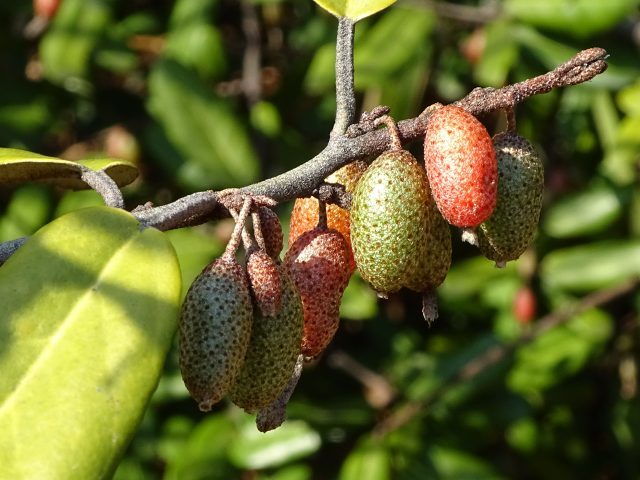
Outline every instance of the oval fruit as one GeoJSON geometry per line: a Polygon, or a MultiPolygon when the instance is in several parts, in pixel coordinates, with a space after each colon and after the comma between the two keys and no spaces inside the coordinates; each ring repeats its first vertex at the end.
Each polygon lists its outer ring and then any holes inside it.
{"type": "Polygon", "coordinates": [[[441,283],[449,268],[451,256],[451,244],[449,228],[438,212],[431,197],[426,174],[409,152],[402,150],[389,150],[378,157],[367,170],[360,180],[353,195],[351,214],[352,238],[355,259],[360,274],[382,297],[406,287],[421,292],[433,288],[441,283]]]}
{"type": "Polygon", "coordinates": [[[275,316],[266,316],[257,309],[255,310],[250,342],[243,366],[234,385],[229,393],[231,400],[237,405],[249,412],[255,412],[269,405],[275,401],[287,384],[293,372],[300,352],[303,329],[303,310],[301,298],[291,279],[282,266],[278,266],[282,287],[282,307],[275,316]]]}
{"type": "Polygon", "coordinates": [[[495,261],[498,266],[503,266],[507,261],[518,259],[532,241],[536,231],[541,210],[544,181],[544,171],[542,162],[534,147],[524,138],[514,133],[506,132],[495,136],[494,144],[497,157],[499,178],[497,204],[493,214],[476,229],[480,251],[488,258],[495,261]]]}
{"type": "Polygon", "coordinates": [[[485,127],[472,115],[460,107],[449,105],[435,110],[429,118],[425,136],[424,151],[425,165],[432,193],[438,208],[444,217],[450,224],[464,228],[476,227],[490,216],[496,204],[497,188],[497,166],[495,153],[491,139],[485,127]]]}
{"type": "Polygon", "coordinates": [[[291,276],[302,298],[304,317],[304,333],[302,341],[302,354],[308,357],[315,357],[323,351],[336,333],[339,323],[339,308],[341,299],[352,272],[350,261],[350,250],[343,236],[335,230],[321,227],[316,228],[301,235],[290,247],[285,255],[284,264],[291,276]]]}
{"type": "Polygon", "coordinates": [[[180,316],[179,360],[182,377],[191,395],[198,403],[200,410],[206,411],[223,398],[233,385],[243,364],[250,338],[253,313],[249,288],[245,272],[235,260],[221,257],[207,266],[194,281],[185,298],[180,316]]]}
{"type": "MultiPolygon", "coordinates": [[[[318,223],[318,200],[312,197],[296,199],[290,220],[289,239],[289,245],[293,244],[300,235],[315,228],[318,223]]],[[[364,161],[356,161],[341,168],[329,176],[326,181],[332,183],[341,183],[347,192],[353,193],[354,189],[367,166],[364,161]]],[[[350,212],[334,204],[327,204],[327,227],[342,233],[351,251],[350,230],[350,212]]],[[[350,253],[352,271],[356,269],[352,253],[350,253]]]]}

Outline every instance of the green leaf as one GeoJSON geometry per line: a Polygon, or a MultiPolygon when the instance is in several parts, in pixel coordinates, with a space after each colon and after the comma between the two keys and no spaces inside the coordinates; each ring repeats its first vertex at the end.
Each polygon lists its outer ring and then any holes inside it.
{"type": "Polygon", "coordinates": [[[597,233],[603,231],[619,218],[622,214],[623,205],[615,190],[607,185],[594,185],[588,189],[558,200],[547,212],[542,225],[545,232],[550,236],[557,238],[567,238],[597,233]]]}
{"type": "MultiPolygon", "coordinates": [[[[11,238],[32,234],[43,225],[49,219],[51,199],[47,190],[41,186],[33,185],[27,185],[16,190],[12,196],[6,210],[6,215],[2,220],[10,222],[18,230],[11,238]]],[[[0,238],[4,236],[0,233],[0,238]]]]}
{"type": "Polygon", "coordinates": [[[508,75],[513,65],[517,62],[519,50],[516,42],[514,42],[511,31],[512,27],[511,23],[505,20],[489,23],[486,28],[486,44],[483,50],[483,54],[474,70],[474,77],[479,85],[483,86],[500,87],[506,83],[508,75]]]}
{"type": "Polygon", "coordinates": [[[617,95],[616,99],[620,109],[629,115],[634,116],[640,116],[640,80],[637,80],[636,82],[621,90],[617,95]]]}
{"type": "Polygon", "coordinates": [[[62,84],[68,89],[85,93],[89,87],[85,80],[89,73],[91,57],[98,43],[111,23],[113,0],[64,0],[61,5],[49,29],[40,44],[40,58],[42,62],[45,76],[55,83],[62,84]]]}
{"type": "Polygon", "coordinates": [[[427,454],[435,472],[434,478],[445,479],[477,479],[490,480],[503,478],[492,470],[491,466],[480,459],[464,452],[441,446],[434,446],[429,449],[427,454]]]}
{"type": "Polygon", "coordinates": [[[85,189],[90,187],[80,179],[81,171],[80,165],[96,170],[103,170],[121,187],[130,183],[137,177],[137,167],[133,163],[118,159],[110,158],[100,158],[84,160],[77,162],[46,156],[22,150],[6,148],[0,148],[0,184],[22,183],[32,181],[40,181],[53,184],[64,188],[77,189],[85,189]]]}
{"type": "Polygon", "coordinates": [[[101,478],[111,475],[142,417],[159,377],[176,329],[180,290],[180,274],[175,252],[163,233],[151,228],[143,229],[129,212],[98,206],[74,212],[56,220],[41,229],[0,268],[0,290],[3,294],[0,310],[0,459],[3,475],[13,478],[101,478]]]}
{"type": "Polygon", "coordinates": [[[541,262],[541,278],[543,285],[548,291],[561,290],[580,292],[585,292],[611,286],[621,282],[630,277],[640,275],[640,240],[627,241],[621,240],[594,243],[556,250],[548,254],[541,262]]]}
{"type": "Polygon", "coordinates": [[[557,384],[580,370],[596,352],[603,348],[613,331],[613,322],[610,316],[602,311],[593,309],[577,316],[565,324],[543,333],[533,341],[518,350],[515,357],[515,362],[507,378],[508,387],[516,392],[527,395],[536,394],[557,384]]]}
{"type": "Polygon", "coordinates": [[[212,13],[219,0],[202,0],[194,2],[193,0],[179,0],[173,8],[170,20],[170,28],[164,53],[166,57],[176,60],[185,66],[194,68],[201,76],[208,78],[220,76],[226,68],[226,61],[222,36],[212,23],[212,13]]]}
{"type": "Polygon", "coordinates": [[[441,298],[443,303],[450,305],[457,310],[466,303],[473,310],[477,310],[477,303],[474,298],[483,292],[485,288],[491,287],[492,283],[495,279],[515,276],[517,262],[508,262],[507,266],[503,269],[499,269],[495,268],[495,264],[482,257],[479,256],[454,263],[445,280],[442,285],[438,288],[438,293],[441,298]]]}
{"type": "Polygon", "coordinates": [[[393,4],[397,0],[313,0],[324,9],[338,18],[343,17],[347,17],[354,21],[357,21],[374,14],[384,9],[393,4]]]}
{"type": "Polygon", "coordinates": [[[640,0],[611,0],[604,2],[589,0],[540,0],[533,2],[526,0],[505,0],[504,6],[506,13],[532,25],[570,34],[578,38],[585,38],[610,28],[634,11],[640,3],[640,0]]]}
{"type": "Polygon", "coordinates": [[[358,480],[362,479],[373,480],[389,480],[391,477],[391,468],[389,454],[383,444],[369,439],[365,439],[353,450],[348,455],[341,469],[339,479],[342,480],[358,480]]]}
{"type": "Polygon", "coordinates": [[[231,441],[237,436],[237,429],[234,422],[227,414],[217,414],[203,419],[193,430],[180,453],[173,458],[167,463],[164,480],[179,480],[183,479],[198,480],[224,480],[232,477],[229,471],[231,467],[226,458],[226,450],[231,441]]]}
{"type": "Polygon", "coordinates": [[[189,228],[175,229],[167,232],[166,235],[172,243],[177,254],[180,264],[182,273],[183,295],[185,294],[195,278],[202,270],[205,266],[222,253],[224,246],[222,242],[214,237],[211,233],[207,234],[200,228],[193,227],[189,228]]]}
{"type": "Polygon", "coordinates": [[[247,131],[226,101],[216,96],[200,79],[194,72],[171,60],[164,60],[154,66],[149,82],[149,100],[148,107],[152,114],[164,128],[169,139],[188,161],[193,161],[210,173],[214,182],[209,188],[229,187],[246,185],[255,181],[258,175],[258,162],[247,131]]]}
{"type": "Polygon", "coordinates": [[[279,428],[267,433],[262,433],[258,431],[253,423],[247,423],[237,438],[230,444],[229,457],[231,462],[239,468],[252,469],[261,469],[279,466],[307,456],[317,451],[321,443],[320,436],[303,421],[287,421],[279,428]]]}
{"type": "MultiPolygon", "coordinates": [[[[415,67],[422,71],[421,77],[426,77],[432,50],[429,38],[437,22],[435,14],[428,10],[419,10],[404,8],[394,8],[387,13],[369,29],[358,31],[355,40],[355,53],[356,88],[360,90],[370,88],[380,89],[383,83],[385,92],[406,77],[408,71],[415,67]],[[393,38],[393,43],[388,39],[393,38]],[[384,58],[384,63],[379,59],[384,58]]],[[[322,94],[332,92],[334,87],[335,42],[324,45],[317,50],[308,69],[305,80],[305,89],[314,94],[322,94]]],[[[407,86],[402,85],[398,87],[402,94],[392,90],[393,98],[407,96],[407,86]]]]}
{"type": "Polygon", "coordinates": [[[378,311],[377,302],[377,297],[371,288],[369,288],[359,275],[353,275],[350,280],[344,292],[340,305],[340,316],[354,320],[366,320],[374,317],[378,311]]]}

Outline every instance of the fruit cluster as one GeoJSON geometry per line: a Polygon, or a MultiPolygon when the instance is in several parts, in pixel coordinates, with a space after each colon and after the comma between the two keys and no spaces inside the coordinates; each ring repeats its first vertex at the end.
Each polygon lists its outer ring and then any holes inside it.
{"type": "MultiPolygon", "coordinates": [[[[256,412],[271,419],[273,409],[292,393],[291,378],[297,378],[300,359],[319,356],[338,330],[340,300],[355,268],[382,298],[404,287],[423,294],[423,314],[429,322],[437,317],[434,291],[444,280],[451,265],[452,245],[449,224],[464,229],[463,237],[477,244],[483,254],[500,266],[519,257],[531,243],[537,226],[542,201],[543,169],[539,156],[529,142],[510,130],[491,138],[483,125],[464,109],[454,106],[437,106],[430,110],[424,145],[424,165],[402,147],[395,122],[386,115],[375,120],[376,125],[386,124],[392,140],[390,148],[375,159],[367,169],[364,162],[351,163],[334,173],[326,182],[342,184],[352,198],[350,211],[310,198],[296,200],[291,218],[288,249],[282,262],[279,258],[282,247],[282,230],[274,211],[245,197],[242,209],[229,208],[236,220],[236,229],[224,255],[207,266],[194,281],[183,304],[180,326],[180,365],[186,386],[202,410],[208,410],[225,396],[247,411],[256,412]],[[238,241],[241,233],[246,253],[244,267],[235,259],[238,241]],[[245,224],[251,211],[254,239],[245,224]]],[[[271,429],[280,424],[283,418],[268,422],[271,429]]]]}

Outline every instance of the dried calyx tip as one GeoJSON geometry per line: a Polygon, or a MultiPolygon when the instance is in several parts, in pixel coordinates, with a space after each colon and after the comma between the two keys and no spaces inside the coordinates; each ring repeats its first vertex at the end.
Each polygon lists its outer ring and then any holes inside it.
{"type": "Polygon", "coordinates": [[[476,246],[478,245],[478,239],[477,234],[473,229],[469,228],[466,228],[462,230],[461,239],[462,241],[470,244],[476,246]]]}
{"type": "Polygon", "coordinates": [[[438,310],[437,297],[435,289],[431,289],[423,293],[422,300],[422,312],[423,316],[429,327],[438,317],[438,310]]]}

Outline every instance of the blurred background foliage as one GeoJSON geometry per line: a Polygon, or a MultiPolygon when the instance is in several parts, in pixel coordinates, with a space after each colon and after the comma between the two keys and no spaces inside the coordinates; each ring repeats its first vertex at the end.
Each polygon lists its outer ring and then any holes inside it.
{"type": "MultiPolygon", "coordinates": [[[[419,298],[409,292],[380,303],[357,276],[350,284],[342,305],[343,326],[325,355],[307,368],[289,406],[289,421],[269,435],[256,432],[252,417],[225,403],[208,415],[200,414],[181,383],[175,352],[168,358],[165,372],[145,418],[115,477],[119,479],[307,479],[632,478],[640,477],[640,409],[638,374],[640,292],[633,292],[600,308],[588,310],[510,350],[494,365],[467,379],[461,369],[475,366],[483,353],[529,334],[539,318],[590,294],[640,274],[640,14],[637,0],[452,1],[400,0],[391,8],[358,24],[355,55],[357,95],[363,110],[386,103],[398,119],[414,116],[430,103],[454,101],[476,86],[498,87],[546,72],[585,47],[600,46],[609,51],[609,70],[589,83],[529,99],[517,110],[519,130],[544,153],[546,173],[545,203],[536,244],[518,261],[499,271],[470,246],[454,241],[454,265],[440,292],[440,319],[428,329],[420,315],[419,298]]],[[[0,2],[0,144],[74,160],[104,154],[137,162],[142,177],[124,191],[129,208],[148,201],[159,205],[199,189],[238,186],[280,173],[314,156],[326,143],[334,112],[334,52],[336,20],[308,0],[64,0],[50,22],[34,20],[30,2],[0,2]]],[[[101,202],[93,192],[67,192],[35,184],[0,189],[0,242],[29,234],[62,213],[101,202]]],[[[220,252],[231,230],[229,221],[169,232],[182,266],[185,290],[201,268],[220,252]]],[[[492,133],[505,126],[501,114],[482,118],[492,133]]],[[[285,225],[291,204],[278,207],[285,225]]]]}

